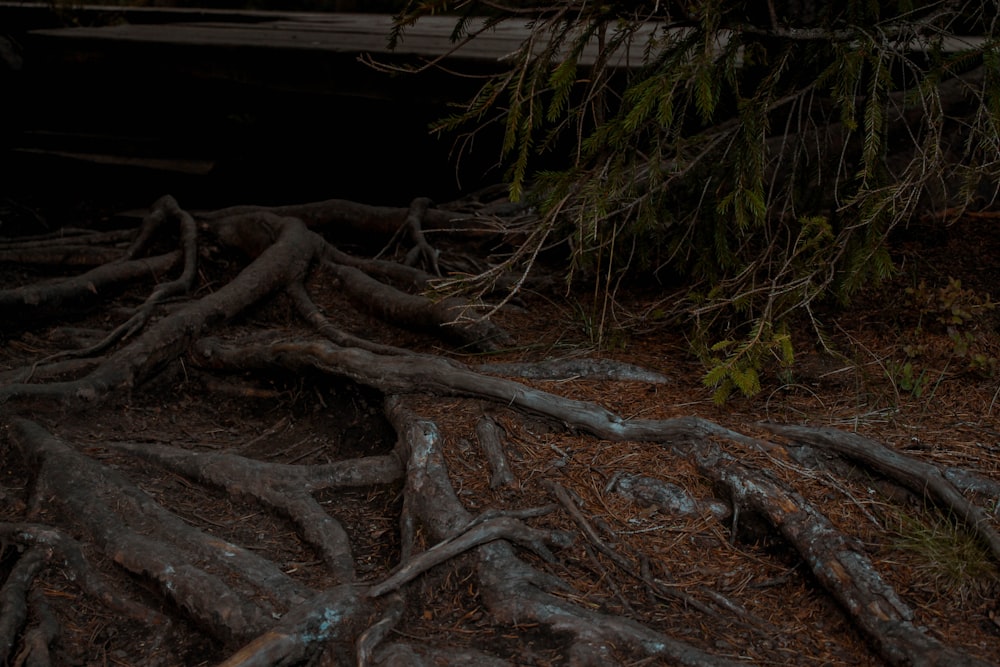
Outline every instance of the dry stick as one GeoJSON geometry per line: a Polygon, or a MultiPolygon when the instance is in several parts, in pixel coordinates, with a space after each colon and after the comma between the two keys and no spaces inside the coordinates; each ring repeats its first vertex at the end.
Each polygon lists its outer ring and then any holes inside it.
{"type": "Polygon", "coordinates": [[[477,438],[484,452],[491,471],[490,489],[496,489],[501,486],[509,486],[514,484],[516,480],[508,464],[500,434],[500,427],[490,418],[484,415],[476,424],[476,432],[477,438]]]}
{"type": "MultiPolygon", "coordinates": [[[[534,569],[516,557],[510,544],[502,539],[478,547],[480,589],[485,603],[499,620],[517,624],[533,620],[572,636],[569,659],[576,664],[608,664],[611,660],[611,646],[649,656],[665,659],[687,667],[736,666],[735,662],[713,656],[628,619],[595,612],[548,593],[545,589],[573,590],[562,580],[534,569]]],[[[409,411],[400,397],[390,396],[386,402],[386,415],[401,436],[397,447],[408,453],[406,497],[410,498],[413,514],[419,518],[432,537],[443,539],[458,533],[472,518],[459,500],[450,482],[439,444],[440,434],[434,422],[421,419],[409,411]]]]}
{"type": "Polygon", "coordinates": [[[947,478],[938,466],[892,450],[877,442],[856,434],[835,429],[773,424],[762,424],[761,426],[779,435],[816,446],[830,449],[871,466],[919,494],[930,496],[953,512],[989,547],[994,556],[1000,559],[1000,534],[990,525],[990,520],[981,509],[969,502],[947,478]]]}
{"type": "Polygon", "coordinates": [[[622,592],[615,578],[598,558],[590,544],[584,543],[583,546],[584,550],[597,573],[599,581],[605,583],[611,590],[627,614],[634,617],[636,613],[634,609],[622,592]]]}
{"type": "Polygon", "coordinates": [[[779,481],[739,463],[712,443],[706,442],[701,444],[703,452],[694,455],[701,474],[729,489],[736,504],[752,508],[768,517],[769,521],[795,546],[817,578],[848,612],[855,623],[875,642],[882,657],[892,665],[919,665],[949,667],[969,666],[984,667],[990,664],[950,648],[929,636],[913,623],[913,612],[881,578],[860,544],[837,530],[827,518],[797,493],[784,487],[779,481]]]}

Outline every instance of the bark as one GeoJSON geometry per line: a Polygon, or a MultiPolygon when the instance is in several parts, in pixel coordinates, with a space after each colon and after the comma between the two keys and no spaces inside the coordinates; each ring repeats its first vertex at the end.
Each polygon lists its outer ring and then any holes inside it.
{"type": "MultiPolygon", "coordinates": [[[[469,302],[427,298],[440,257],[424,235],[427,229],[490,228],[496,211],[474,205],[471,213],[452,212],[419,198],[407,209],[372,207],[334,200],[293,207],[238,207],[191,216],[168,196],[156,202],[136,233],[102,238],[116,245],[116,262],[58,284],[21,287],[19,298],[54,304],[105,273],[98,297],[139,267],[184,265],[176,278],[156,286],[134,314],[109,334],[84,332],[84,356],[115,346],[105,358],[19,369],[0,375],[8,440],[31,469],[31,511],[63,529],[32,523],[0,523],[0,541],[21,548],[0,591],[0,663],[22,645],[16,661],[45,660],[57,628],[33,585],[56,569],[113,612],[163,633],[176,612],[190,620],[229,652],[221,664],[233,667],[280,664],[520,664],[519,647],[483,650],[459,644],[460,626],[444,645],[397,629],[415,616],[415,592],[438,573],[464,572],[462,586],[488,631],[513,637],[526,626],[548,638],[570,665],[599,665],[650,661],[684,665],[730,665],[729,648],[708,646],[716,655],[632,618],[643,607],[628,595],[629,586],[691,618],[690,624],[732,627],[749,641],[772,642],[779,630],[705,583],[663,582],[669,556],[622,545],[610,524],[562,482],[531,470],[520,476],[516,419],[529,414],[581,438],[663,444],[666,455],[694,459],[703,475],[728,492],[732,503],[698,499],[664,480],[592,468],[593,483],[683,522],[702,522],[721,535],[721,521],[756,511],[797,550],[815,575],[890,665],[984,665],[917,627],[913,612],[881,577],[859,543],[838,529],[799,493],[721,449],[778,454],[780,447],[698,417],[629,420],[595,403],[571,399],[509,379],[597,378],[654,385],[672,382],[666,375],[614,362],[567,358],[535,364],[487,364],[474,368],[439,355],[419,354],[342,331],[338,317],[325,314],[315,271],[332,275],[342,293],[361,309],[410,329],[424,329],[464,346],[490,350],[508,343],[503,330],[472,316],[469,302]],[[31,398],[55,398],[77,407],[142,388],[159,370],[171,365],[216,387],[218,374],[274,369],[301,376],[322,374],[331,392],[353,382],[379,391],[398,440],[391,454],[366,452],[323,464],[303,465],[251,459],[247,450],[269,453],[278,423],[230,451],[205,451],[147,442],[98,442],[86,450],[27,416],[42,409],[31,398]],[[209,486],[287,518],[322,573],[307,581],[292,567],[188,524],[101,456],[110,452],[114,461],[134,456],[190,485],[209,486]],[[368,489],[401,499],[398,542],[386,547],[393,563],[378,570],[362,567],[339,496],[368,489]],[[473,429],[483,449],[490,489],[483,496],[505,505],[475,512],[464,506],[446,462],[445,444],[470,439],[473,429]],[[409,238],[411,254],[427,271],[381,259],[352,257],[317,233],[340,230],[409,238]],[[458,397],[459,409],[511,414],[503,424],[474,413],[467,433],[447,433],[413,407],[426,395],[458,397]],[[249,257],[239,274],[225,283],[197,285],[202,234],[249,257]],[[107,584],[83,555],[85,548],[101,554],[143,586],[169,613],[154,611],[107,584]],[[563,563],[570,549],[579,549],[620,613],[598,609],[563,563]],[[244,335],[258,320],[237,318],[264,304],[286,307],[280,331],[244,335]],[[171,234],[180,249],[152,259],[142,257],[171,234]],[[40,384],[56,372],[82,371],[78,378],[40,384]],[[221,326],[239,321],[240,337],[221,326]],[[303,339],[308,328],[326,339],[303,339]],[[166,300],[185,299],[169,309],[166,300]]],[[[965,518],[996,551],[997,539],[984,514],[948,483],[959,476],[845,433],[769,425],[784,437],[838,450],[933,497],[965,518]]],[[[283,390],[243,378],[226,384],[230,393],[277,401],[283,390]]],[[[39,238],[9,252],[50,251],[49,238],[39,238]]],[[[85,246],[86,234],[72,234],[73,246],[85,246]]],[[[317,390],[316,410],[328,407],[317,390]]],[[[294,411],[277,422],[294,422],[294,411]]]]}
{"type": "Polygon", "coordinates": [[[289,218],[272,221],[281,230],[275,241],[235,278],[217,291],[191,303],[169,317],[162,319],[130,344],[118,351],[99,367],[79,380],[36,385],[17,383],[0,388],[0,403],[17,398],[50,398],[73,402],[88,402],[100,399],[112,391],[131,388],[167,363],[182,355],[196,338],[208,327],[228,320],[276,291],[301,278],[321,249],[321,239],[310,232],[297,220],[289,218]]]}
{"type": "MultiPolygon", "coordinates": [[[[697,666],[737,664],[722,658],[715,657],[623,618],[592,612],[549,593],[544,589],[572,589],[567,583],[535,570],[516,557],[508,542],[494,542],[478,548],[478,565],[483,598],[494,614],[507,622],[522,623],[529,619],[548,627],[554,632],[571,636],[570,657],[575,664],[607,665],[615,663],[613,647],[632,649],[641,655],[669,659],[680,665],[697,666]]],[[[447,539],[459,533],[472,518],[459,501],[449,481],[440,448],[440,435],[434,423],[417,417],[408,410],[401,399],[389,399],[386,412],[400,434],[402,444],[409,453],[407,485],[414,513],[436,539],[447,539]]]]}
{"type": "Polygon", "coordinates": [[[836,529],[828,519],[797,493],[785,488],[775,479],[740,463],[717,448],[697,456],[700,470],[708,477],[729,490],[736,505],[761,512],[800,553],[816,577],[831,595],[838,600],[858,627],[870,637],[885,660],[891,665],[934,666],[964,665],[986,667],[990,664],[947,647],[915,625],[913,612],[882,579],[858,542],[836,529]]]}
{"type": "Polygon", "coordinates": [[[937,466],[895,451],[881,444],[853,433],[827,428],[813,428],[789,425],[767,424],[765,428],[784,437],[835,451],[851,459],[865,464],[922,496],[928,496],[962,520],[990,549],[996,558],[1000,559],[1000,537],[983,511],[968,501],[947,477],[944,471],[937,466]]]}
{"type": "Polygon", "coordinates": [[[205,535],[159,505],[122,475],[77,452],[29,420],[15,418],[11,424],[11,439],[38,471],[36,483],[39,489],[55,494],[65,516],[74,517],[78,527],[112,560],[127,570],[155,581],[165,596],[193,615],[214,634],[224,641],[238,640],[266,629],[268,615],[278,606],[291,605],[307,598],[309,593],[268,561],[239,546],[205,535]],[[227,582],[203,568],[206,564],[245,578],[239,590],[231,586],[236,580],[230,577],[227,582]]]}

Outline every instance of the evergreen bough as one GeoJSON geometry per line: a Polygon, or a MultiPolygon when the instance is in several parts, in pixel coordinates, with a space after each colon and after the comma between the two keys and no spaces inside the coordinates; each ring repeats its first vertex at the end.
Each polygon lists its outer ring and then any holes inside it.
{"type": "Polygon", "coordinates": [[[423,15],[455,14],[454,40],[470,39],[506,20],[526,21],[531,35],[470,101],[435,127],[438,132],[476,132],[493,122],[503,124],[501,155],[507,165],[512,198],[530,197],[540,214],[516,251],[498,270],[444,284],[442,288],[490,290],[503,268],[527,272],[545,245],[563,241],[570,250],[571,277],[595,281],[594,317],[600,334],[641,321],[686,322],[692,327],[695,350],[707,363],[706,381],[720,402],[736,390],[750,396],[760,390],[760,372],[773,363],[788,369],[794,358],[790,327],[806,320],[823,340],[812,306],[827,298],[845,301],[861,287],[878,283],[894,272],[885,241],[892,230],[919,215],[956,216],[968,207],[992,205],[1000,178],[1000,51],[997,40],[998,4],[993,0],[908,2],[773,0],[763,3],[723,0],[684,2],[534,2],[411,0],[396,17],[393,41],[423,15]],[[615,290],[630,278],[661,281],[663,301],[627,321],[615,309],[615,290]],[[555,170],[533,168],[544,155],[566,158],[555,170]]]}

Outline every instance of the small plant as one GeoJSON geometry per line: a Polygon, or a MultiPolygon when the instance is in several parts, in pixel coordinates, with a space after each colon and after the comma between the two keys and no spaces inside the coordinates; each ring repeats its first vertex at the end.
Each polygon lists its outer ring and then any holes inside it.
{"type": "Polygon", "coordinates": [[[920,317],[917,329],[921,329],[926,318],[931,317],[935,323],[947,327],[963,327],[971,324],[985,313],[995,309],[995,305],[991,300],[989,295],[981,295],[970,289],[963,288],[960,280],[949,277],[947,286],[936,289],[928,288],[925,280],[921,280],[917,287],[904,290],[910,305],[918,310],[920,317]]]}
{"type": "Polygon", "coordinates": [[[907,361],[901,364],[896,362],[890,361],[886,370],[892,381],[898,388],[911,394],[916,398],[920,398],[927,386],[927,369],[920,371],[916,369],[911,361],[907,361]]]}
{"type": "Polygon", "coordinates": [[[709,369],[703,379],[704,386],[714,388],[713,401],[717,404],[723,404],[737,390],[745,396],[752,397],[761,390],[759,371],[764,365],[764,355],[769,353],[776,361],[781,373],[789,371],[794,362],[794,351],[790,335],[784,327],[775,330],[767,322],[757,321],[749,337],[742,341],[727,339],[714,344],[704,356],[709,369]]]}
{"type": "Polygon", "coordinates": [[[930,582],[935,593],[941,595],[957,595],[963,598],[971,592],[985,586],[990,586],[1000,573],[986,546],[951,517],[936,516],[932,518],[918,517],[900,513],[898,526],[893,532],[891,540],[893,547],[913,557],[913,567],[920,580],[930,582]]]}
{"type": "Polygon", "coordinates": [[[918,320],[910,336],[913,341],[902,347],[908,358],[904,364],[891,364],[889,371],[900,387],[909,391],[915,373],[911,360],[929,350],[928,339],[931,334],[942,333],[946,335],[950,345],[948,353],[952,359],[963,360],[968,370],[984,377],[993,377],[999,363],[996,357],[978,349],[980,342],[974,332],[986,315],[996,308],[988,294],[983,295],[962,286],[961,281],[950,277],[947,286],[935,289],[929,288],[924,280],[905,291],[908,305],[917,312],[918,320]]]}

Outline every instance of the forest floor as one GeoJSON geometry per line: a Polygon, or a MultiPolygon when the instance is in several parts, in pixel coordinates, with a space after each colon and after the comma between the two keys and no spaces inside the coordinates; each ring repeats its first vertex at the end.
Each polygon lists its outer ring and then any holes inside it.
{"type": "MultiPolygon", "coordinates": [[[[759,395],[715,405],[683,332],[647,318],[660,294],[618,293],[622,331],[610,345],[596,346],[590,294],[531,288],[493,319],[515,339],[499,353],[471,355],[406,329],[388,326],[350,308],[322,270],[309,277],[310,294],[346,331],[390,345],[448,356],[469,365],[597,357],[635,364],[668,377],[663,384],[572,378],[518,381],[554,394],[598,404],[628,419],[698,416],[759,439],[775,439],[760,423],[803,424],[855,432],[922,460],[968,470],[1000,482],[1000,315],[988,300],[1000,278],[1000,238],[990,217],[966,217],[950,226],[917,226],[893,242],[899,276],[858,298],[847,309],[820,314],[834,356],[821,350],[807,324],[796,332],[797,362],[790,374],[768,374],[759,395]]],[[[441,425],[447,472],[460,500],[470,512],[543,506],[553,502],[540,480],[556,480],[624,559],[625,568],[579,538],[548,564],[528,553],[528,561],[572,585],[557,594],[588,609],[628,617],[718,656],[756,665],[878,665],[886,664],[780,536],[746,516],[734,537],[730,523],[705,514],[680,518],[630,499],[615,482],[629,476],[664,479],[702,500],[718,495],[692,463],[647,442],[609,442],[518,415],[502,405],[429,395],[415,400],[423,416],[441,425]],[[494,489],[473,434],[484,413],[500,425],[515,483],[494,489]],[[643,582],[642,570],[703,608],[657,594],[643,582]]],[[[318,372],[273,372],[222,377],[185,365],[182,359],[128,394],[81,411],[45,409],[31,414],[32,419],[102,464],[122,472],[150,496],[192,526],[265,556],[292,577],[319,591],[331,584],[324,564],[280,515],[111,447],[107,443],[163,444],[205,452],[230,452],[268,462],[305,465],[391,452],[396,438],[377,391],[318,372]]],[[[915,611],[914,623],[947,645],[1000,664],[1000,572],[988,551],[920,497],[858,467],[832,460],[827,467],[806,467],[790,458],[732,445],[729,452],[787,482],[860,543],[882,576],[915,611]]],[[[41,571],[34,584],[63,628],[52,661],[61,665],[205,665],[218,663],[233,652],[162,599],[142,578],[125,573],[104,554],[91,548],[86,554],[104,578],[133,598],[179,619],[169,635],[125,619],[80,589],[58,566],[41,571]]],[[[483,650],[517,664],[565,664],[565,646],[536,623],[499,623],[484,609],[471,560],[461,555],[410,583],[410,604],[392,634],[398,639],[483,650]]],[[[400,487],[384,485],[347,491],[318,491],[316,500],[336,513],[349,535],[360,580],[381,581],[400,559],[400,487]]],[[[0,372],[59,351],[113,324],[115,309],[101,308],[3,336],[0,372]]],[[[5,437],[0,446],[0,522],[51,521],[48,508],[31,507],[34,473],[5,437]]],[[[273,300],[231,322],[230,330],[292,329],[296,314],[282,300],[273,300]]],[[[38,279],[21,265],[4,265],[1,281],[9,285],[38,279]]],[[[547,529],[579,530],[569,515],[556,511],[539,520],[547,529]]],[[[0,546],[0,582],[17,560],[13,549],[0,546]]],[[[147,287],[137,284],[115,299],[122,305],[140,302],[147,287]]],[[[999,528],[1000,499],[980,499],[999,528]]],[[[340,664],[327,655],[312,664],[340,664]]]]}

